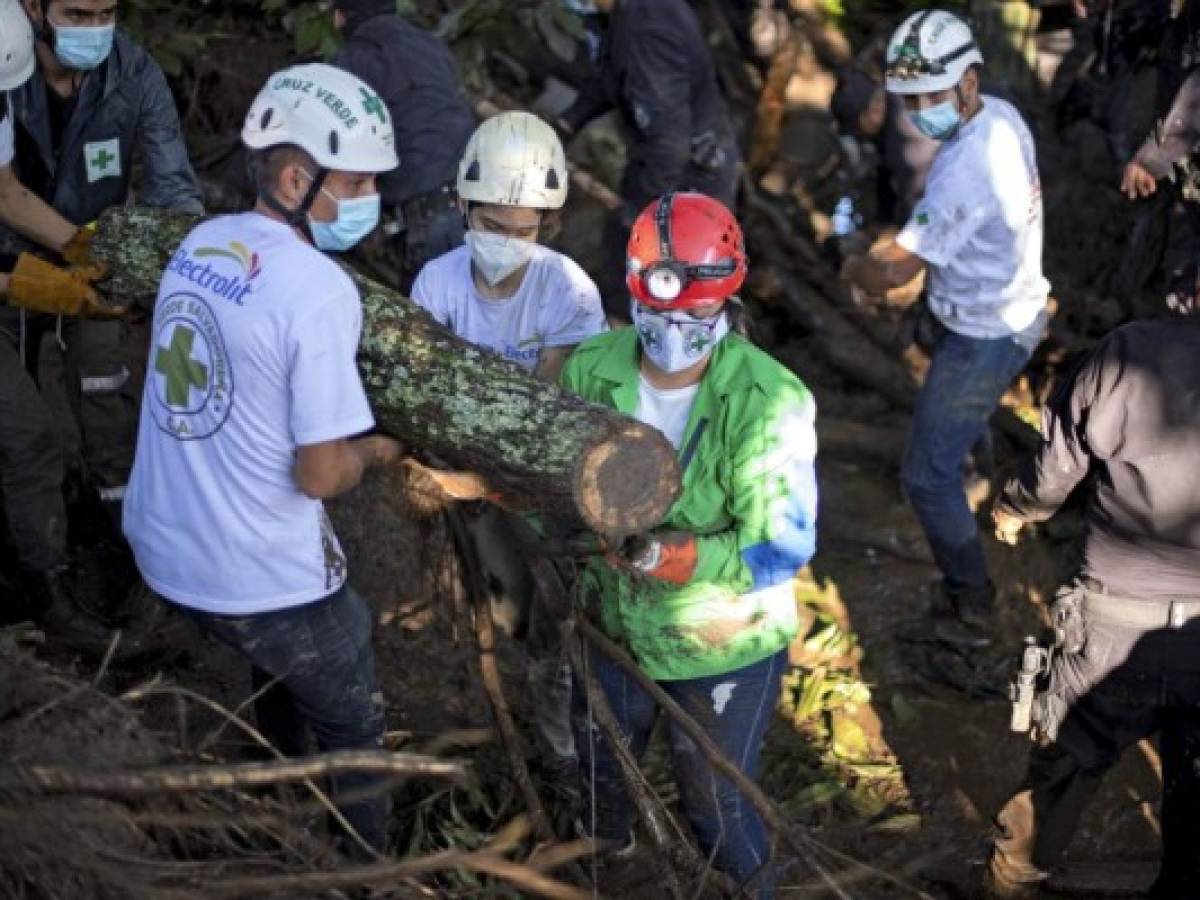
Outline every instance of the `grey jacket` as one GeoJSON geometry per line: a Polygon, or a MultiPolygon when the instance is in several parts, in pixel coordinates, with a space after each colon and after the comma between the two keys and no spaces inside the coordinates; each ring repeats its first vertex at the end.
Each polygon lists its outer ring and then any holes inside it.
{"type": "MultiPolygon", "coordinates": [[[[135,156],[142,165],[137,197],[139,203],[181,211],[203,213],[201,190],[190,164],[174,100],[161,70],[148,52],[119,30],[111,54],[101,67],[85,76],[74,111],[63,131],[61,151],[56,157],[52,142],[46,83],[39,67],[24,85],[10,93],[10,106],[15,118],[17,153],[14,163],[16,174],[66,218],[81,225],[93,220],[106,208],[127,202],[135,156]]],[[[17,236],[0,227],[0,244],[7,249],[23,246],[17,236]]]]}

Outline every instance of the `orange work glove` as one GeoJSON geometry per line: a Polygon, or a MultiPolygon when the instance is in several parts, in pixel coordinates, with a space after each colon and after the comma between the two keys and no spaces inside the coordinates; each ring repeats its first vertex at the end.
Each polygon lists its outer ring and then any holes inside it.
{"type": "Polygon", "coordinates": [[[631,538],[622,545],[613,562],[622,567],[642,575],[681,585],[690,581],[697,564],[697,542],[694,534],[678,531],[662,531],[651,535],[631,538]]]}
{"type": "Polygon", "coordinates": [[[108,265],[94,258],[92,248],[97,224],[93,222],[80,228],[60,252],[61,257],[71,266],[72,271],[78,270],[83,273],[90,284],[102,279],[108,273],[108,265]]]}
{"type": "Polygon", "coordinates": [[[105,318],[120,317],[127,312],[128,307],[104,304],[90,284],[89,273],[83,270],[67,270],[27,253],[22,253],[18,258],[17,264],[9,278],[8,297],[9,303],[38,313],[105,318]]]}

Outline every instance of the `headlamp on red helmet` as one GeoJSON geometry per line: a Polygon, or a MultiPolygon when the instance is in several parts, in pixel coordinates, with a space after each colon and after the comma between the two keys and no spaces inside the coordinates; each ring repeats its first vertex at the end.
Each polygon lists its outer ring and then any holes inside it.
{"type": "Polygon", "coordinates": [[[741,230],[732,214],[718,201],[698,193],[668,193],[645,209],[633,225],[627,251],[627,287],[638,302],[660,309],[686,309],[724,300],[736,292],[746,277],[746,261],[741,230]]]}

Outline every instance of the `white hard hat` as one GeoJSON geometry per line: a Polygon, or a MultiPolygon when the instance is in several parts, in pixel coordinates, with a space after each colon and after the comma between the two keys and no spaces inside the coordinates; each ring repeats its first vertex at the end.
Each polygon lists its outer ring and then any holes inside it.
{"type": "Polygon", "coordinates": [[[564,149],[554,130],[537,116],[524,112],[514,111],[499,114],[483,122],[470,138],[459,165],[457,192],[462,199],[476,203],[544,209],[559,209],[565,204],[568,188],[568,177],[564,149]]]}
{"type": "Polygon", "coordinates": [[[295,145],[310,154],[318,166],[328,170],[367,173],[385,173],[398,167],[392,122],[385,103],[367,84],[355,76],[334,66],[319,63],[293,66],[272,75],[251,105],[242,130],[242,140],[247,147],[258,150],[286,144],[295,145]]]}
{"type": "Polygon", "coordinates": [[[958,84],[966,70],[973,64],[983,64],[983,58],[968,25],[955,15],[942,10],[926,10],[914,13],[905,19],[892,35],[886,54],[886,89],[893,94],[916,94],[933,93],[952,88],[958,84]]]}
{"type": "Polygon", "coordinates": [[[0,91],[13,90],[25,83],[32,74],[36,63],[33,32],[28,16],[19,0],[0,0],[0,91]]]}

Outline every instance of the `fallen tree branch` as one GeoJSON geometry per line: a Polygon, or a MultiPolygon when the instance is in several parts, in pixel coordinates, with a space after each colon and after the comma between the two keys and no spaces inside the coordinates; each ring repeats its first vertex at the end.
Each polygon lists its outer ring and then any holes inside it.
{"type": "Polygon", "coordinates": [[[21,766],[0,770],[0,791],[100,795],[136,795],[243,788],[303,780],[345,772],[366,772],[405,777],[464,779],[468,773],[464,763],[417,755],[382,751],[336,751],[304,758],[219,765],[173,766],[106,772],[91,772],[53,766],[21,766]]]}
{"type": "MultiPolygon", "coordinates": [[[[666,871],[666,891],[672,898],[682,898],[684,894],[676,874],[677,867],[686,871],[699,869],[700,861],[695,849],[685,840],[672,840],[665,817],[667,813],[659,800],[653,796],[623,735],[602,688],[585,660],[585,646],[570,621],[562,626],[562,638],[572,666],[585,690],[591,719],[602,734],[621,770],[630,797],[655,849],[673,863],[666,871]]],[[[588,803],[592,798],[585,797],[583,802],[588,803]]]]}
{"type": "Polygon", "coordinates": [[[495,631],[489,598],[484,588],[482,567],[461,508],[455,506],[447,509],[447,517],[463,569],[463,583],[470,597],[478,646],[481,675],[512,770],[539,839],[547,842],[555,839],[554,832],[529,772],[524,748],[505,697],[495,654],[495,631]]]}
{"type": "Polygon", "coordinates": [[[203,887],[206,896],[258,896],[275,892],[298,892],[373,885],[386,885],[405,879],[452,869],[463,869],[492,875],[531,895],[557,900],[591,900],[591,894],[556,880],[529,866],[511,861],[489,851],[450,850],[428,856],[392,864],[380,864],[325,872],[204,880],[203,887]]]}
{"type": "Polygon", "coordinates": [[[795,831],[779,807],[736,765],[726,757],[700,725],[652,679],[644,672],[632,658],[584,618],[579,617],[575,620],[579,632],[589,643],[633,677],[640,687],[648,693],[662,710],[678,725],[700,750],[713,769],[728,779],[751,803],[771,830],[819,875],[832,893],[841,900],[853,900],[839,886],[832,876],[816,858],[808,839],[795,831]]]}

